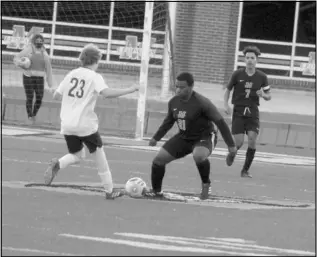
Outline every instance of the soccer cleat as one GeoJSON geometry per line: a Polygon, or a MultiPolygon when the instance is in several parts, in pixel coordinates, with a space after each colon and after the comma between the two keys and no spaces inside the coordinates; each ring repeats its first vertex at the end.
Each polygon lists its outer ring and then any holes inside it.
{"type": "Polygon", "coordinates": [[[205,200],[209,198],[209,196],[211,193],[211,183],[204,183],[203,182],[202,187],[200,198],[201,200],[205,200]]]}
{"type": "Polygon", "coordinates": [[[144,188],[143,192],[142,193],[143,196],[146,197],[151,198],[160,199],[164,198],[164,195],[162,191],[158,192],[152,189],[144,188]]]}
{"type": "Polygon", "coordinates": [[[241,177],[245,177],[252,178],[252,175],[247,171],[243,169],[241,172],[241,177]]]}
{"type": "Polygon", "coordinates": [[[226,157],[226,162],[227,166],[231,166],[233,164],[236,154],[231,153],[229,152],[226,157]]]}
{"type": "Polygon", "coordinates": [[[110,193],[106,192],[105,194],[105,198],[108,200],[114,200],[116,198],[124,196],[125,194],[124,190],[116,189],[112,189],[114,190],[110,193]]]}
{"type": "Polygon", "coordinates": [[[46,185],[50,185],[57,174],[60,168],[59,166],[59,162],[57,158],[53,158],[55,159],[52,159],[44,175],[45,186],[46,185]]]}

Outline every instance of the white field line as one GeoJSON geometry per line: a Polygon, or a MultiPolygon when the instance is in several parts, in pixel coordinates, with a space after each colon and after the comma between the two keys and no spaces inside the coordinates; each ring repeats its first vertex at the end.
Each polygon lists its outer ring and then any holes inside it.
{"type": "Polygon", "coordinates": [[[70,253],[59,252],[49,251],[42,250],[36,249],[22,248],[18,248],[12,247],[2,246],[2,252],[3,250],[7,251],[16,252],[33,253],[42,254],[50,255],[67,256],[84,256],[86,255],[81,255],[70,253]]]}

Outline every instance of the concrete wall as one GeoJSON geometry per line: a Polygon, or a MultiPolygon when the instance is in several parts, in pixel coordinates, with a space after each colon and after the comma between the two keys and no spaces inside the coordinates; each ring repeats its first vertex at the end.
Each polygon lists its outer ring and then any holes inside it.
{"type": "MultiPolygon", "coordinates": [[[[258,140],[258,145],[265,145],[269,146],[306,149],[311,151],[315,151],[315,128],[313,125],[293,124],[262,121],[260,133],[258,140]]],[[[136,121],[136,100],[122,98],[117,101],[111,102],[107,105],[99,105],[95,108],[99,118],[100,130],[101,134],[134,137],[136,121]]],[[[9,98],[4,98],[2,104],[2,120],[4,124],[13,124],[25,125],[26,118],[25,109],[25,100],[9,98]]],[[[59,116],[60,110],[60,103],[56,102],[44,102],[37,116],[38,124],[37,122],[36,127],[60,129],[60,120],[59,116]]],[[[152,101],[148,101],[147,106],[145,129],[145,136],[150,137],[154,135],[166,115],[164,111],[156,111],[159,109],[158,102],[152,101]]],[[[176,124],[167,134],[166,137],[170,137],[178,131],[176,124]]],[[[222,142],[221,134],[219,132],[219,141],[222,142]]],[[[230,119],[226,122],[230,125],[230,119]]]]}

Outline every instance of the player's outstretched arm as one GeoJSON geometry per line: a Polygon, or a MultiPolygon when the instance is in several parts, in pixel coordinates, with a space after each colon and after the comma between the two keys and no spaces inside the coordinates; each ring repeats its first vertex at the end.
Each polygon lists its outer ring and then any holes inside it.
{"type": "Polygon", "coordinates": [[[114,98],[129,94],[139,90],[139,86],[138,85],[134,85],[134,86],[124,89],[118,89],[110,88],[106,88],[101,91],[101,95],[105,98],[114,98]]]}
{"type": "Polygon", "coordinates": [[[223,118],[220,119],[214,122],[217,126],[220,131],[223,138],[227,146],[228,146],[229,152],[234,152],[234,154],[237,150],[236,147],[235,142],[229,128],[227,124],[223,118]]]}
{"type": "Polygon", "coordinates": [[[53,98],[54,100],[58,100],[58,101],[62,100],[62,94],[56,90],[53,94],[53,98]]]}
{"type": "Polygon", "coordinates": [[[163,122],[159,128],[150,141],[150,145],[153,146],[155,146],[157,141],[160,141],[173,126],[175,122],[172,111],[170,105],[170,101],[168,104],[168,112],[163,122]]]}
{"type": "Polygon", "coordinates": [[[229,152],[235,152],[237,151],[234,139],[227,124],[222,116],[214,104],[210,101],[206,101],[205,106],[204,106],[207,117],[209,117],[210,121],[214,122],[217,126],[227,146],[228,146],[229,152]]]}

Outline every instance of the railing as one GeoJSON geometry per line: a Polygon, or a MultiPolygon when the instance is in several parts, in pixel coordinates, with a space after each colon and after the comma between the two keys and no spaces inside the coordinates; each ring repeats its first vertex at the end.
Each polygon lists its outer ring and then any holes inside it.
{"type": "MultiPolygon", "coordinates": [[[[241,43],[244,45],[249,43],[257,45],[255,44],[267,45],[267,48],[277,47],[275,46],[289,47],[289,54],[279,54],[267,53],[269,49],[262,50],[260,46],[261,52],[257,65],[260,69],[265,69],[268,76],[272,78],[283,79],[295,79],[304,81],[315,82],[315,50],[316,46],[309,44],[304,44],[296,43],[294,47],[295,50],[300,48],[307,52],[307,56],[295,55],[296,51],[292,51],[293,43],[250,39],[241,38],[239,41],[239,47],[241,43]],[[310,66],[311,74],[306,76],[312,76],[307,78],[303,72],[307,66],[310,66]],[[275,73],[282,74],[280,75],[273,74],[275,73]]],[[[245,66],[243,53],[239,50],[236,66],[237,67],[245,66]]]]}
{"type": "Polygon", "coordinates": [[[264,70],[269,78],[284,79],[303,81],[311,82],[315,82],[315,59],[316,45],[312,44],[307,44],[297,43],[296,40],[298,26],[299,2],[296,2],[296,7],[294,19],[293,37],[292,42],[286,42],[262,40],[257,39],[241,38],[241,29],[243,10],[243,0],[239,0],[239,10],[237,31],[235,56],[234,67],[235,69],[239,67],[243,67],[246,65],[243,61],[243,54],[240,50],[246,45],[259,45],[262,53],[258,61],[257,67],[264,70]],[[283,47],[276,51],[277,47],[283,47]],[[305,56],[303,53],[299,54],[298,52],[305,52],[305,56]]]}
{"type": "MultiPolygon", "coordinates": [[[[52,21],[34,19],[2,17],[2,21],[8,21],[27,24],[37,24],[36,27],[41,27],[41,24],[50,25],[52,26],[52,33],[41,33],[45,40],[45,47],[49,52],[52,59],[76,61],[79,53],[84,45],[90,43],[94,43],[98,45],[106,57],[105,60],[101,60],[101,63],[123,65],[140,67],[140,62],[132,62],[141,59],[134,56],[141,54],[141,46],[131,47],[127,41],[128,40],[115,40],[110,37],[114,31],[125,31],[129,36],[129,32],[140,33],[141,37],[144,29],[124,28],[111,26],[103,26],[84,24],[65,22],[59,22],[53,19],[52,21]],[[108,38],[98,38],[82,36],[77,36],[71,35],[72,33],[70,28],[68,35],[61,35],[56,32],[56,26],[83,28],[100,29],[98,30],[108,32],[108,38]],[[120,59],[119,57],[123,52],[127,55],[125,59],[120,59]],[[111,60],[110,56],[117,56],[118,61],[111,60]]],[[[148,67],[155,68],[163,68],[163,60],[164,40],[159,43],[152,43],[151,48],[150,57],[155,60],[148,67]]],[[[27,42],[28,38],[13,39],[14,29],[2,29],[2,46],[7,45],[12,40],[18,40],[27,42]]],[[[13,55],[17,52],[12,49],[8,48],[2,51],[2,55],[13,55]]],[[[158,35],[165,36],[165,31],[160,31],[152,30],[153,42],[155,41],[155,36],[158,35]]]]}
{"type": "MultiPolygon", "coordinates": [[[[52,59],[76,61],[80,51],[83,46],[88,43],[94,43],[101,47],[102,53],[107,57],[102,59],[101,63],[139,67],[141,63],[134,58],[136,50],[138,57],[141,52],[140,47],[130,47],[128,40],[116,40],[112,39],[113,32],[122,31],[128,33],[137,33],[141,36],[144,29],[124,28],[112,26],[113,4],[111,5],[109,26],[105,26],[56,21],[57,2],[54,3],[54,12],[52,20],[47,20],[20,18],[2,17],[2,46],[6,45],[13,34],[13,29],[3,28],[6,21],[12,23],[17,22],[17,24],[36,24],[37,27],[50,25],[52,33],[42,32],[46,42],[45,46],[48,50],[52,59]],[[103,38],[101,38],[72,35],[72,28],[85,28],[103,31],[109,34],[103,38]],[[69,31],[68,35],[58,33],[58,27],[62,27],[69,31]],[[119,58],[123,52],[127,53],[128,58],[119,58]],[[116,57],[111,59],[110,57],[116,57]]],[[[266,72],[270,78],[297,80],[315,82],[315,57],[310,57],[309,52],[314,56],[316,46],[311,44],[303,44],[291,42],[283,42],[260,40],[241,38],[238,32],[237,45],[237,49],[241,49],[240,45],[245,43],[266,45],[268,47],[282,47],[289,48],[288,54],[273,53],[267,50],[261,48],[262,53],[258,63],[258,67],[266,72]],[[297,53],[296,49],[307,49],[305,56],[297,53]],[[312,72],[308,75],[303,74],[305,68],[312,72]]],[[[151,59],[149,67],[163,69],[164,40],[160,40],[159,44],[154,42],[151,46],[151,59]]],[[[244,66],[242,51],[236,51],[235,68],[244,66]]],[[[2,55],[12,55],[17,52],[14,50],[3,47],[2,55]]],[[[156,36],[165,37],[165,31],[160,31],[152,30],[152,34],[155,39],[156,36]]]]}

